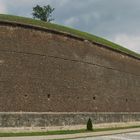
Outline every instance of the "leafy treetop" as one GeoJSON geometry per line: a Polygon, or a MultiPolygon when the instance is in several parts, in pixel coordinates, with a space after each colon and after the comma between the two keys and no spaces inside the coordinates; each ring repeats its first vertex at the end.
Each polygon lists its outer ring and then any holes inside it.
{"type": "Polygon", "coordinates": [[[53,8],[49,5],[44,6],[42,7],[38,5],[37,4],[34,8],[33,6],[33,14],[32,12],[33,18],[36,18],[46,22],[50,22],[54,20],[53,18],[52,20],[52,14],[55,9],[56,8],[53,8]]]}

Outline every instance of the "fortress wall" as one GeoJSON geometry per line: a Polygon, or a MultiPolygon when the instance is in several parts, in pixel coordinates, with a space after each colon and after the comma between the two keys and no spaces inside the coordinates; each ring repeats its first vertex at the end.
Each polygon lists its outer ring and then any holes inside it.
{"type": "Polygon", "coordinates": [[[81,41],[75,38],[71,38],[67,36],[56,34],[50,32],[15,26],[7,26],[2,24],[0,27],[0,112],[21,112],[19,111],[27,112],[140,112],[140,60],[108,49],[91,43],[87,41],[81,41]]]}

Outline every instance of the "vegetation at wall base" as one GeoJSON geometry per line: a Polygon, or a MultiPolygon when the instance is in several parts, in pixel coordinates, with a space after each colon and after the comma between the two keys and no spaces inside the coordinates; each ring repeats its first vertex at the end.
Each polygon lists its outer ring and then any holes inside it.
{"type": "Polygon", "coordinates": [[[105,46],[110,47],[112,49],[128,54],[138,58],[140,58],[140,54],[139,54],[128,49],[114,43],[100,37],[98,37],[94,35],[92,35],[88,33],[80,31],[73,29],[63,26],[55,24],[50,23],[46,22],[48,23],[42,21],[29,18],[21,17],[10,15],[6,15],[0,14],[0,21],[6,21],[22,23],[31,25],[38,26],[49,29],[54,30],[55,30],[71,34],[85,39],[86,40],[88,40],[92,42],[98,43],[105,46]]]}

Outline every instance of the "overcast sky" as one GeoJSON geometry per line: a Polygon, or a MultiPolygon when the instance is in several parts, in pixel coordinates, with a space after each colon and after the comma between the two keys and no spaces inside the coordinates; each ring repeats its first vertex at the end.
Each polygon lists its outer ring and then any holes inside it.
{"type": "Polygon", "coordinates": [[[31,12],[32,14],[32,7],[38,4],[41,5],[45,5],[50,4],[53,8],[54,6],[55,10],[53,16],[55,19],[55,23],[61,24],[64,25],[78,29],[84,31],[89,32],[95,35],[100,36],[124,46],[125,47],[140,53],[140,0],[0,0],[0,13],[6,14],[10,14],[29,17],[32,17],[31,12]]]}

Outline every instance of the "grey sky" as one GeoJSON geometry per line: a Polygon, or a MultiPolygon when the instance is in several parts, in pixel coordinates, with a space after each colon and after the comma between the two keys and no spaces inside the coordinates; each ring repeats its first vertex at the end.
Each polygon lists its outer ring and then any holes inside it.
{"type": "Polygon", "coordinates": [[[123,45],[123,46],[133,50],[140,53],[140,27],[139,29],[140,21],[140,0],[0,0],[0,13],[14,14],[16,15],[23,16],[32,17],[31,12],[32,14],[32,7],[36,5],[37,4],[42,5],[49,4],[56,8],[55,9],[53,17],[54,17],[56,23],[72,27],[100,36],[117,43],[123,45]]]}

